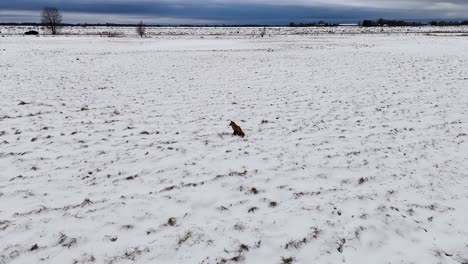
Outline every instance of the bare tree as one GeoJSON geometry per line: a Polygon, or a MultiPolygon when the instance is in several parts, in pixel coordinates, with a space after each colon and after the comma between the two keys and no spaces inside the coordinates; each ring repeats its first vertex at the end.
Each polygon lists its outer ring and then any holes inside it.
{"type": "Polygon", "coordinates": [[[59,28],[61,27],[62,19],[62,15],[58,9],[53,7],[48,7],[44,8],[41,14],[41,22],[51,31],[52,35],[57,35],[59,32],[59,28]]]}
{"type": "Polygon", "coordinates": [[[142,22],[144,21],[140,21],[137,26],[136,31],[138,35],[142,38],[146,35],[146,27],[144,23],[142,22]]]}

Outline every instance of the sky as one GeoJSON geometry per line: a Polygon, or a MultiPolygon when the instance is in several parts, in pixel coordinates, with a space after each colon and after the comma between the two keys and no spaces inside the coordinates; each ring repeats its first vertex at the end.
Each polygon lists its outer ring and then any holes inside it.
{"type": "Polygon", "coordinates": [[[315,22],[321,20],[337,23],[355,23],[364,19],[376,19],[380,18],[418,21],[441,20],[468,20],[468,0],[132,0],[0,0],[0,22],[39,22],[40,10],[45,7],[57,7],[63,12],[63,22],[68,23],[136,23],[141,20],[148,24],[260,24],[283,25],[292,22],[315,22]]]}

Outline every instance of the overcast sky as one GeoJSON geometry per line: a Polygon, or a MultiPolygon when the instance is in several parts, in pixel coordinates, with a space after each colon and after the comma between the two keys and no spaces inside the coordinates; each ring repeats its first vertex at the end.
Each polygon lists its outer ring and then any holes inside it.
{"type": "Polygon", "coordinates": [[[357,22],[363,19],[376,19],[382,17],[389,19],[424,20],[440,19],[451,20],[457,20],[468,19],[468,0],[324,0],[136,0],[132,1],[128,0],[0,0],[0,22],[39,22],[39,13],[42,8],[48,6],[57,7],[63,11],[64,23],[135,23],[142,20],[146,23],[163,24],[286,24],[290,22],[309,22],[323,20],[331,22],[348,23],[357,22]]]}

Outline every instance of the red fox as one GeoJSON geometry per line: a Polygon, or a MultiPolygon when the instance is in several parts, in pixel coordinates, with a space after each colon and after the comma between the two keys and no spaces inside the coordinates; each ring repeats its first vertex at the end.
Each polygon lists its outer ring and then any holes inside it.
{"type": "Polygon", "coordinates": [[[232,120],[229,125],[230,126],[231,126],[234,132],[233,131],[233,135],[235,135],[239,136],[243,138],[245,135],[241,128],[234,122],[232,120]]]}

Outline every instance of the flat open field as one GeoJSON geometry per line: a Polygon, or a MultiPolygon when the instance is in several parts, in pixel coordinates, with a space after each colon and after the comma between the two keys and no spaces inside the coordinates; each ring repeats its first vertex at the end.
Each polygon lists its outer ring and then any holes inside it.
{"type": "Polygon", "coordinates": [[[448,36],[366,34],[348,35],[274,35],[265,38],[238,36],[179,36],[147,38],[49,37],[8,36],[0,39],[0,263],[309,263],[468,263],[468,37],[448,36]],[[240,125],[246,134],[245,138],[235,137],[228,125],[231,120],[240,125]]]}

